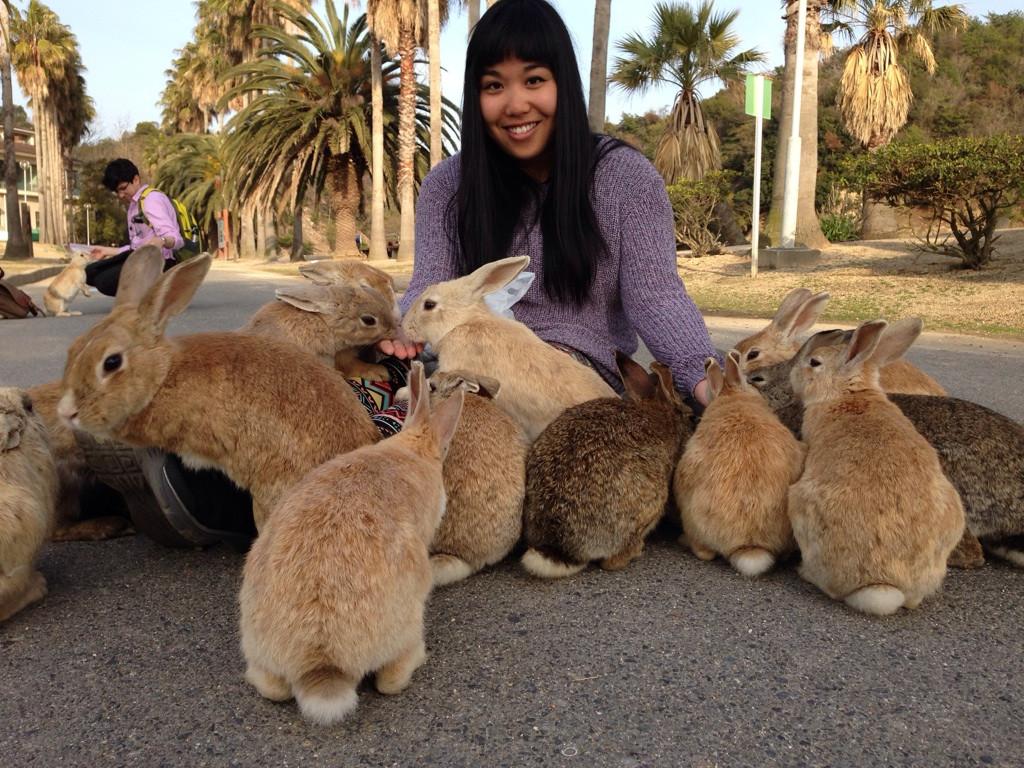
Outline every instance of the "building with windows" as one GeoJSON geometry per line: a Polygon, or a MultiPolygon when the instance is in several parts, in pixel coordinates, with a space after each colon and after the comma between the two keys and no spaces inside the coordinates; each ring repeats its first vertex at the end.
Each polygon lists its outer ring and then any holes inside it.
{"type": "MultiPolygon", "coordinates": [[[[15,152],[18,168],[18,189],[19,201],[28,205],[32,224],[32,240],[38,240],[39,232],[39,198],[37,168],[38,170],[34,133],[32,129],[14,128],[15,152]]],[[[0,240],[7,241],[6,194],[2,173],[3,154],[0,150],[0,240]]],[[[2,137],[2,126],[0,126],[0,137],[2,137]]]]}

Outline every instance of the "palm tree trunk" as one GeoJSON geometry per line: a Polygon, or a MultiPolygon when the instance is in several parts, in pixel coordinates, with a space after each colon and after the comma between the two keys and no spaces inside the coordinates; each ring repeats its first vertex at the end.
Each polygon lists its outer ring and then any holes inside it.
{"type": "MultiPolygon", "coordinates": [[[[818,106],[818,62],[820,51],[820,14],[821,0],[809,0],[807,9],[805,51],[802,87],[800,124],[801,150],[797,216],[796,241],[809,248],[824,248],[828,242],[821,230],[814,204],[817,172],[818,106]]],[[[788,138],[792,129],[792,105],[794,100],[796,44],[797,4],[795,0],[787,5],[787,26],[785,42],[785,66],[782,91],[778,147],[775,162],[771,203],[765,229],[767,241],[775,247],[781,244],[782,211],[788,150],[788,138]]]]}
{"type": "Polygon", "coordinates": [[[430,102],[430,163],[431,169],[442,161],[442,123],[441,100],[442,93],[441,80],[440,23],[440,13],[439,0],[428,0],[428,47],[430,102]]]}
{"type": "Polygon", "coordinates": [[[268,206],[257,210],[256,219],[256,251],[259,258],[275,258],[277,247],[273,208],[268,206]]]}
{"type": "Polygon", "coordinates": [[[588,112],[591,131],[596,133],[603,132],[606,112],[605,103],[607,84],[607,63],[611,0],[596,0],[595,6],[588,112]]]}
{"type": "Polygon", "coordinates": [[[8,259],[27,259],[31,256],[22,225],[19,196],[17,187],[19,170],[14,147],[14,129],[11,62],[7,41],[9,37],[9,12],[6,2],[0,1],[0,86],[2,90],[3,129],[4,141],[4,175],[7,240],[3,258],[8,259]]]}
{"type": "Polygon", "coordinates": [[[497,0],[487,0],[487,6],[488,8],[492,7],[497,0]]]}
{"type": "Polygon", "coordinates": [[[37,151],[38,182],[39,228],[40,232],[39,239],[42,243],[55,243],[53,205],[56,193],[56,188],[54,176],[52,145],[52,135],[48,105],[44,102],[40,107],[37,115],[40,125],[40,145],[37,151]]]}
{"type": "Polygon", "coordinates": [[[335,242],[335,252],[344,258],[358,258],[359,254],[356,247],[357,219],[360,195],[357,170],[349,154],[341,157],[332,158],[329,170],[331,190],[331,206],[334,212],[336,237],[335,242]]]}
{"type": "Polygon", "coordinates": [[[379,40],[371,33],[372,127],[371,177],[372,183],[371,208],[371,223],[369,261],[386,261],[388,257],[386,245],[386,236],[384,218],[385,190],[384,179],[383,106],[382,77],[382,58],[379,40]]]}
{"type": "Polygon", "coordinates": [[[416,147],[415,125],[416,85],[414,68],[415,42],[414,30],[411,20],[403,20],[399,38],[400,71],[398,188],[401,220],[398,259],[402,261],[413,261],[415,251],[414,166],[416,147]]]}
{"type": "Polygon", "coordinates": [[[240,258],[245,259],[255,258],[256,254],[255,229],[254,222],[254,204],[246,202],[241,206],[240,219],[240,227],[239,225],[241,239],[240,248],[240,258]]]}
{"type": "Polygon", "coordinates": [[[293,214],[293,221],[292,244],[290,252],[290,261],[295,262],[303,260],[304,251],[303,246],[303,231],[302,222],[303,210],[301,205],[296,205],[293,214]]]}
{"type": "Polygon", "coordinates": [[[466,0],[468,12],[468,21],[467,38],[472,35],[473,30],[480,17],[480,0],[466,0]]]}

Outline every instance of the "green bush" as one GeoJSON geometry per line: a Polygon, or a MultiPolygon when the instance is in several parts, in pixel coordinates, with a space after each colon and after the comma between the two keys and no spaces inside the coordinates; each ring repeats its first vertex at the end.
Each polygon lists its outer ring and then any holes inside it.
{"type": "Polygon", "coordinates": [[[721,253],[722,245],[713,223],[715,219],[715,209],[718,203],[730,200],[732,179],[735,174],[727,171],[710,172],[700,181],[683,181],[666,187],[674,216],[677,242],[692,251],[692,257],[721,253]]]}
{"type": "Polygon", "coordinates": [[[823,233],[830,242],[843,242],[857,240],[859,236],[859,223],[855,217],[839,214],[824,214],[819,217],[819,222],[823,233]]]}

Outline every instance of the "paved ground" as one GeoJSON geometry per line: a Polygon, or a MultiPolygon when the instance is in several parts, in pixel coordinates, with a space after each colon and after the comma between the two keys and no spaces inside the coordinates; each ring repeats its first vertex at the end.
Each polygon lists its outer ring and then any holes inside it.
{"type": "MultiPolygon", "coordinates": [[[[294,706],[266,703],[244,684],[238,647],[236,598],[242,557],[228,549],[171,552],[136,536],[104,543],[51,545],[39,563],[51,585],[48,599],[0,628],[0,764],[7,766],[174,766],[271,765],[390,766],[751,766],[755,765],[1020,766],[1024,749],[1024,707],[1021,672],[1024,574],[997,563],[975,572],[950,572],[942,595],[911,614],[873,621],[831,603],[787,568],[751,584],[719,563],[703,564],[679,548],[666,525],[641,559],[617,575],[591,570],[563,583],[540,583],[510,563],[434,594],[428,607],[428,660],[406,692],[390,699],[365,689],[353,718],[329,730],[300,721],[294,706]]],[[[1022,345],[929,335],[913,353],[914,359],[945,382],[950,390],[1024,419],[1022,345]]],[[[0,384],[28,385],[59,376],[67,342],[107,311],[109,299],[77,301],[86,317],[0,323],[0,384]]],[[[236,328],[281,279],[218,265],[191,308],[171,329],[236,328]]],[[[727,346],[751,325],[710,320],[716,344],[727,346]]]]}

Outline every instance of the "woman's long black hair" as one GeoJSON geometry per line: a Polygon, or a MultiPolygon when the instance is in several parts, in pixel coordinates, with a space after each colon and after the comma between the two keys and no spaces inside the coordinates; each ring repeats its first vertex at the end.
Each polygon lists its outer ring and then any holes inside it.
{"type": "Polygon", "coordinates": [[[448,213],[449,237],[457,236],[459,274],[467,274],[480,266],[508,256],[514,231],[530,201],[540,203],[539,216],[543,240],[544,289],[550,298],[580,305],[587,300],[595,278],[597,263],[608,252],[591,203],[591,190],[596,164],[607,151],[622,144],[593,134],[589,126],[581,80],[568,29],[554,8],[544,0],[499,0],[478,22],[469,41],[466,60],[461,137],[459,188],[448,213]],[[486,69],[510,57],[541,64],[551,69],[557,88],[555,123],[552,138],[552,166],[546,193],[490,137],[480,111],[480,82],[486,69]]]}

